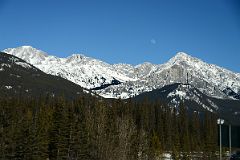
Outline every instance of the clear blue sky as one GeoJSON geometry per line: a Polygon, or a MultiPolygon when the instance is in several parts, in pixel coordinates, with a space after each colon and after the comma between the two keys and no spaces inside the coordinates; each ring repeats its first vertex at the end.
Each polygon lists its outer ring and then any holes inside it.
{"type": "Polygon", "coordinates": [[[240,0],[0,0],[0,50],[11,47],[15,47],[23,45],[30,45],[54,55],[62,57],[68,56],[73,53],[84,53],[85,55],[101,59],[109,63],[117,63],[121,62],[125,63],[136,64],[146,61],[158,64],[166,61],[173,56],[179,51],[184,51],[205,61],[219,65],[240,73],[240,0]]]}

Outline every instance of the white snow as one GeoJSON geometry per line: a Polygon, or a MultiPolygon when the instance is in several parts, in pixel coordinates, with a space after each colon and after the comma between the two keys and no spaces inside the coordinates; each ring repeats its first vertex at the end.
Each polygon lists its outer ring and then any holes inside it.
{"type": "Polygon", "coordinates": [[[3,51],[7,53],[11,54],[23,59],[46,73],[63,77],[85,88],[91,89],[92,88],[98,87],[104,84],[109,84],[115,79],[121,82],[131,81],[135,80],[123,74],[117,72],[112,65],[106,63],[89,57],[87,57],[81,54],[74,54],[66,58],[59,58],[54,56],[48,55],[44,52],[28,46],[23,46],[25,47],[20,47],[12,49],[7,49],[3,51]]]}
{"type": "MultiPolygon", "coordinates": [[[[84,89],[83,90],[84,93],[89,93],[89,91],[84,89]]],[[[78,92],[78,94],[79,94],[79,93],[78,92]]]]}
{"type": "Polygon", "coordinates": [[[172,157],[170,153],[164,153],[162,156],[163,160],[171,160],[172,158],[170,157],[172,157]]]}
{"type": "Polygon", "coordinates": [[[5,86],[6,89],[12,89],[12,86],[5,86]]]}
{"type": "Polygon", "coordinates": [[[217,111],[219,107],[213,102],[209,99],[206,100],[210,103],[210,105],[216,109],[217,111]]]}
{"type": "Polygon", "coordinates": [[[171,97],[178,96],[182,99],[186,98],[186,92],[177,90],[176,91],[169,93],[167,97],[171,97]]]}
{"type": "Polygon", "coordinates": [[[1,65],[2,67],[6,67],[11,68],[11,65],[3,63],[1,65]]]}
{"type": "Polygon", "coordinates": [[[24,62],[15,62],[16,64],[21,66],[25,68],[32,68],[31,65],[28,64],[24,62]]]}
{"type": "MultiPolygon", "coordinates": [[[[186,83],[187,79],[187,74],[189,75],[188,79],[190,84],[209,96],[221,98],[231,98],[222,92],[226,87],[230,87],[234,92],[238,93],[240,90],[240,73],[235,73],[221,67],[211,64],[206,63],[183,52],[178,53],[166,63],[162,64],[152,64],[148,62],[134,66],[129,64],[115,64],[111,65],[100,60],[91,58],[83,55],[84,54],[74,54],[65,58],[61,58],[50,55],[40,50],[38,50],[30,46],[22,46],[24,47],[10,48],[3,51],[7,53],[11,54],[23,59],[27,62],[38,68],[46,73],[60,76],[73,82],[85,88],[90,89],[106,84],[110,84],[115,79],[123,83],[117,85],[113,85],[101,90],[96,91],[100,96],[111,98],[128,98],[140,94],[140,93],[150,91],[154,89],[160,88],[166,85],[174,83],[186,83]]],[[[174,93],[184,98],[185,93],[181,92],[174,93]]]]}

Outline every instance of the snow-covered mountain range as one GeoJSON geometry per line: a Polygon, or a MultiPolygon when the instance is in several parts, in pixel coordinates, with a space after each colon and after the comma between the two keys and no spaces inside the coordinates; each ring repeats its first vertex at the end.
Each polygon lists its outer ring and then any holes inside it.
{"type": "Polygon", "coordinates": [[[15,56],[0,52],[0,93],[1,97],[11,98],[15,97],[26,97],[37,98],[41,97],[42,98],[46,96],[54,97],[63,96],[67,99],[73,99],[80,96],[87,96],[92,95],[97,96],[91,92],[72,82],[58,76],[54,76],[43,72],[37,68],[23,60],[15,56]],[[89,93],[90,94],[86,94],[86,92],[89,93]]]}
{"type": "Polygon", "coordinates": [[[102,61],[79,54],[74,54],[66,58],[61,58],[53,56],[29,46],[21,46],[23,47],[5,49],[3,52],[16,56],[26,61],[46,73],[63,77],[83,87],[94,91],[105,98],[123,98],[123,99],[135,96],[141,93],[151,91],[155,89],[161,88],[167,85],[177,83],[190,84],[208,96],[225,99],[240,99],[240,74],[236,73],[215,65],[206,63],[185,53],[181,52],[178,53],[166,63],[162,64],[157,64],[145,63],[134,66],[129,64],[109,64],[102,61]]]}

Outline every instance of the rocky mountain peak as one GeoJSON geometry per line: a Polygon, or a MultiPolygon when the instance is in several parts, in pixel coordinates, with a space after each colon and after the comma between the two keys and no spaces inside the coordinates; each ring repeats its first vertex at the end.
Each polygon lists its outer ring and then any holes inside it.
{"type": "Polygon", "coordinates": [[[30,46],[21,47],[3,50],[7,53],[14,55],[24,60],[48,74],[60,76],[73,82],[85,88],[91,89],[96,87],[100,90],[95,90],[95,92],[104,97],[113,98],[128,98],[139,94],[143,92],[148,92],[154,89],[160,88],[166,85],[176,83],[189,83],[208,95],[220,98],[237,97],[240,95],[240,73],[235,73],[221,67],[211,64],[209,64],[197,58],[191,56],[183,52],[179,52],[167,62],[163,64],[152,64],[148,62],[135,66],[127,64],[115,64],[111,65],[100,60],[88,57],[82,54],[74,54],[66,58],[60,58],[53,56],[47,54],[30,46]],[[115,80],[122,83],[115,83],[112,85],[115,80]]]}
{"type": "Polygon", "coordinates": [[[195,63],[200,61],[202,61],[196,58],[191,56],[184,52],[179,52],[167,62],[169,62],[171,64],[187,63],[191,63],[193,62],[195,63]]]}
{"type": "Polygon", "coordinates": [[[32,64],[38,64],[45,60],[46,58],[47,57],[48,57],[47,53],[44,52],[33,47],[29,46],[20,46],[22,47],[13,48],[9,48],[2,51],[9,54],[10,54],[25,60],[26,61],[32,64]]]}

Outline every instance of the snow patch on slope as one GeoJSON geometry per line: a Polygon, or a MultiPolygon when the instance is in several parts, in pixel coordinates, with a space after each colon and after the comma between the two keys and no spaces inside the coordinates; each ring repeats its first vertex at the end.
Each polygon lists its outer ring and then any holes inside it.
{"type": "Polygon", "coordinates": [[[206,97],[202,97],[204,96],[194,87],[190,85],[180,84],[179,84],[177,88],[168,94],[167,98],[171,98],[172,99],[169,104],[175,107],[179,106],[180,102],[180,101],[185,102],[186,100],[194,102],[211,112],[218,110],[218,106],[212,101],[206,97]],[[206,99],[207,103],[203,100],[206,99]]]}
{"type": "MultiPolygon", "coordinates": [[[[148,62],[134,66],[127,64],[109,64],[102,61],[85,56],[82,54],[74,54],[66,58],[60,58],[53,56],[29,46],[22,46],[24,47],[10,48],[3,51],[7,53],[11,54],[23,59],[46,73],[63,77],[87,89],[92,89],[97,87],[102,88],[94,92],[104,97],[111,98],[127,98],[135,96],[143,92],[147,92],[164,86],[169,84],[178,83],[188,83],[197,88],[205,94],[213,97],[222,98],[232,98],[223,91],[228,87],[236,93],[240,94],[240,73],[235,73],[223,68],[212,64],[208,64],[183,52],[178,53],[166,63],[157,65],[149,63],[148,62]],[[116,79],[122,83],[115,85],[111,85],[112,81],[116,79]],[[104,88],[104,85],[109,87],[104,88]]],[[[184,93],[179,92],[179,95],[184,93]]]]}
{"type": "Polygon", "coordinates": [[[31,65],[28,64],[24,62],[15,62],[16,64],[21,66],[25,68],[32,68],[31,65]]]}
{"type": "Polygon", "coordinates": [[[25,47],[20,47],[12,49],[7,49],[3,51],[9,54],[11,54],[23,59],[29,63],[33,64],[33,65],[41,70],[46,73],[62,77],[71,81],[85,88],[91,89],[92,88],[99,87],[105,84],[110,84],[115,79],[121,82],[131,81],[135,80],[123,74],[117,72],[111,65],[101,61],[85,56],[82,54],[74,54],[66,58],[59,58],[54,56],[48,55],[44,52],[28,46],[23,46],[25,47]]]}

